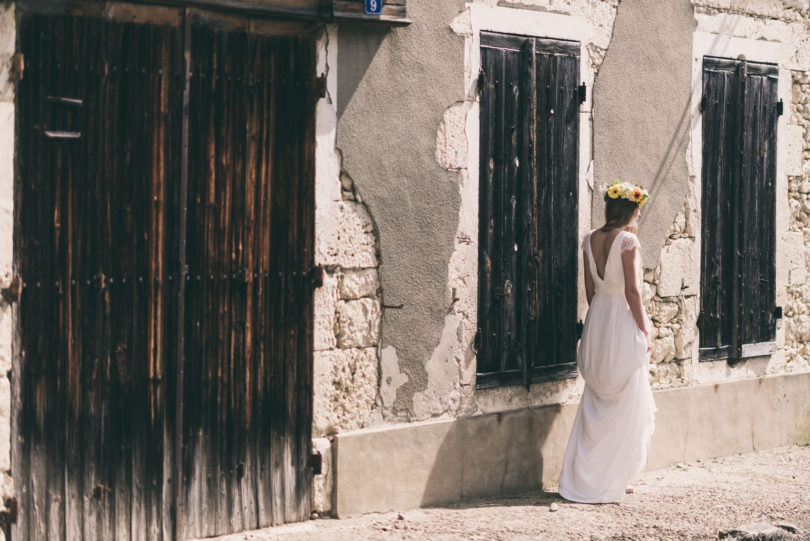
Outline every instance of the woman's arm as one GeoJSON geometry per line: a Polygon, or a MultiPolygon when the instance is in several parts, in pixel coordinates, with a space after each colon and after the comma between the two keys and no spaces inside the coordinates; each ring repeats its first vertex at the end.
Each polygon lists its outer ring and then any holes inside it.
{"type": "MultiPolygon", "coordinates": [[[[637,248],[622,251],[622,262],[625,285],[625,296],[632,314],[638,326],[647,337],[648,335],[645,313],[640,292],[637,283],[637,271],[636,267],[637,263],[636,252],[637,248]]],[[[648,339],[648,348],[649,346],[649,337],[648,339]]]]}
{"type": "Polygon", "coordinates": [[[584,276],[586,292],[586,297],[589,306],[594,295],[594,283],[590,271],[587,258],[587,254],[583,251],[584,272],[584,276]]]}

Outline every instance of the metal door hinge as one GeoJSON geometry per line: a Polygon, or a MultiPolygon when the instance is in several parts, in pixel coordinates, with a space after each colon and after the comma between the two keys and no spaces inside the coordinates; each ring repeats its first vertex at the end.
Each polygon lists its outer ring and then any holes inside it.
{"type": "Polygon", "coordinates": [[[780,99],[777,104],[776,108],[777,114],[777,116],[782,116],[784,112],[784,104],[782,99],[780,99]]]}
{"type": "Polygon", "coordinates": [[[473,344],[473,348],[476,353],[480,351],[482,340],[482,332],[480,328],[478,328],[474,337],[473,344]]]}
{"type": "Polygon", "coordinates": [[[318,475],[322,474],[323,464],[323,458],[320,452],[314,451],[310,456],[310,465],[312,469],[312,472],[314,475],[318,475]]]}
{"type": "Polygon", "coordinates": [[[581,104],[585,102],[587,97],[587,88],[585,83],[584,82],[580,85],[579,85],[577,90],[579,103],[581,104]]]}
{"type": "Polygon", "coordinates": [[[702,96],[701,99],[699,106],[699,110],[700,112],[704,112],[706,108],[706,104],[707,100],[706,101],[706,96],[702,96]]]}
{"type": "Polygon", "coordinates": [[[325,270],[323,266],[313,266],[310,270],[310,278],[313,288],[319,288],[323,286],[325,270]]]}
{"type": "Polygon", "coordinates": [[[8,304],[17,303],[20,301],[22,290],[22,281],[19,276],[15,276],[12,280],[9,286],[0,290],[0,294],[2,294],[2,297],[8,304]]]}
{"type": "Polygon", "coordinates": [[[581,320],[576,323],[576,335],[578,339],[582,337],[582,333],[584,329],[584,324],[581,320]]]}
{"type": "Polygon", "coordinates": [[[773,314],[775,319],[782,319],[783,317],[783,307],[781,306],[775,306],[773,314]]]}
{"type": "Polygon", "coordinates": [[[486,80],[485,72],[482,69],[479,73],[477,81],[477,92],[480,94],[483,90],[486,80]]]}
{"type": "Polygon", "coordinates": [[[25,64],[24,59],[24,55],[21,53],[15,53],[11,58],[11,63],[9,75],[9,79],[14,81],[18,81],[23,79],[25,64]]]}

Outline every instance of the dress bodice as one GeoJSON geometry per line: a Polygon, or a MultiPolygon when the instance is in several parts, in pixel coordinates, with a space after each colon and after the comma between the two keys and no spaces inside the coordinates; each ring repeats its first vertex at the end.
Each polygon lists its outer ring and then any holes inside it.
{"type": "MultiPolygon", "coordinates": [[[[641,246],[635,234],[625,231],[620,231],[614,239],[609,249],[604,271],[604,277],[600,278],[592,253],[590,240],[592,231],[586,234],[583,240],[582,247],[587,257],[590,273],[593,278],[595,295],[623,295],[625,290],[625,281],[621,257],[621,253],[641,246]]],[[[639,285],[641,265],[636,264],[637,273],[636,280],[639,285]]],[[[637,249],[635,257],[640,257],[637,249]]]]}

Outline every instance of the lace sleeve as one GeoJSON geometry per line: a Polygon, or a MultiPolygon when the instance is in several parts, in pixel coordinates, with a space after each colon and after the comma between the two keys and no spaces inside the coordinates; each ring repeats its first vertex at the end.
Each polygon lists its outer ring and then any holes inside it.
{"type": "Polygon", "coordinates": [[[636,235],[631,233],[626,233],[623,237],[621,247],[621,253],[628,251],[638,248],[640,248],[640,244],[636,235]]]}

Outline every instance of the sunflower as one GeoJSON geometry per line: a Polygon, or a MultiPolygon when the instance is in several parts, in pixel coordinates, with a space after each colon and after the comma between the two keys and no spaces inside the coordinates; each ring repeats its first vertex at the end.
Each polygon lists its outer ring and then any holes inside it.
{"type": "Polygon", "coordinates": [[[633,188],[629,198],[632,202],[639,203],[644,197],[644,193],[642,189],[637,186],[633,188]]]}
{"type": "Polygon", "coordinates": [[[648,201],[649,197],[648,195],[645,195],[638,204],[639,209],[640,208],[643,207],[646,203],[648,201]]]}
{"type": "Polygon", "coordinates": [[[613,199],[617,199],[621,194],[621,188],[618,184],[614,184],[608,189],[607,193],[609,197],[613,199]]]}

